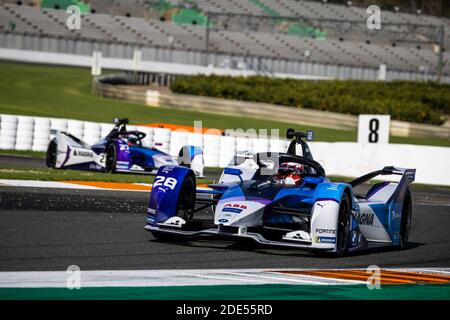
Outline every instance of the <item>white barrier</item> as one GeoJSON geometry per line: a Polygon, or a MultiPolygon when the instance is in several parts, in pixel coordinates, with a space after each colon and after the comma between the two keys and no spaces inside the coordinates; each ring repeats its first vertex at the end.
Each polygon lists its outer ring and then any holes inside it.
{"type": "Polygon", "coordinates": [[[171,130],[166,128],[154,128],[153,142],[155,147],[160,150],[164,152],[169,153],[170,149],[171,134],[171,130]]]}
{"type": "Polygon", "coordinates": [[[217,135],[214,135],[207,134],[203,135],[203,148],[204,160],[205,166],[214,167],[219,167],[220,165],[220,150],[221,136],[217,135]]]}
{"type": "Polygon", "coordinates": [[[17,130],[18,118],[17,116],[13,116],[7,115],[1,118],[0,127],[0,148],[3,149],[14,149],[16,140],[16,134],[17,130]]]}
{"type": "Polygon", "coordinates": [[[101,124],[93,122],[84,122],[83,133],[81,139],[85,142],[90,145],[97,143],[101,138],[101,124]]]}
{"type": "Polygon", "coordinates": [[[16,136],[15,147],[14,149],[19,150],[31,150],[33,142],[34,128],[34,119],[31,117],[19,116],[17,126],[17,133],[21,133],[16,136]]]}
{"type": "Polygon", "coordinates": [[[50,140],[50,138],[51,122],[49,118],[45,118],[37,117],[34,120],[34,131],[32,149],[34,151],[46,151],[50,140]]]}
{"type": "MultiPolygon", "coordinates": [[[[138,126],[138,131],[140,131],[146,133],[146,135],[144,139],[142,141],[143,145],[147,147],[153,147],[154,143],[154,129],[150,127],[142,126],[138,126]]],[[[104,135],[106,134],[102,134],[102,137],[106,136],[104,135]]]]}
{"type": "Polygon", "coordinates": [[[84,123],[83,121],[75,120],[69,120],[67,124],[67,132],[68,132],[74,136],[77,137],[81,137],[83,136],[84,128],[84,123]]]}
{"type": "Polygon", "coordinates": [[[179,152],[183,146],[187,145],[188,137],[188,133],[183,131],[172,131],[171,134],[171,138],[170,149],[169,154],[173,156],[178,156],[179,152]]]}
{"type": "MultiPolygon", "coordinates": [[[[442,147],[396,144],[374,145],[362,145],[351,142],[309,142],[314,157],[325,169],[327,174],[354,177],[391,165],[401,167],[417,169],[416,182],[426,184],[450,185],[450,171],[448,167],[450,156],[450,148],[442,147]]],[[[183,145],[203,146],[205,166],[225,167],[231,160],[236,151],[262,151],[285,152],[290,142],[286,140],[251,139],[241,137],[206,135],[195,133],[172,131],[166,128],[153,128],[141,126],[129,126],[129,130],[138,130],[147,133],[144,144],[150,147],[155,147],[176,157],[183,145]]],[[[45,151],[51,138],[50,129],[63,129],[89,143],[94,143],[107,134],[112,128],[111,124],[88,122],[76,120],[6,115],[0,115],[0,149],[7,149],[45,151]]]]}
{"type": "Polygon", "coordinates": [[[450,171],[448,167],[450,156],[450,148],[399,144],[371,145],[361,145],[356,143],[344,142],[327,143],[325,142],[314,142],[309,144],[314,157],[325,169],[328,175],[336,175],[352,177],[357,177],[369,172],[377,170],[390,165],[406,168],[416,168],[416,182],[426,184],[431,184],[450,185],[450,171]]]}
{"type": "Polygon", "coordinates": [[[232,136],[222,136],[220,139],[219,160],[219,167],[225,167],[229,164],[233,157],[236,152],[236,138],[232,136]]]}

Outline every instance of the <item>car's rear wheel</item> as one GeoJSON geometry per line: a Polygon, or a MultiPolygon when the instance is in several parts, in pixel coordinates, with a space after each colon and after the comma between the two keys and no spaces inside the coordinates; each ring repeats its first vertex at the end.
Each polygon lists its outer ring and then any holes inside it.
{"type": "Polygon", "coordinates": [[[46,163],[47,167],[51,168],[55,168],[56,167],[57,155],[57,143],[55,139],[53,139],[49,144],[46,154],[46,163]]]}
{"type": "Polygon", "coordinates": [[[403,201],[403,206],[401,219],[400,232],[400,240],[399,247],[403,249],[407,247],[409,237],[412,218],[412,203],[411,194],[409,188],[408,188],[405,193],[403,201]]]}
{"type": "Polygon", "coordinates": [[[112,173],[116,171],[117,152],[115,144],[111,143],[107,148],[106,153],[105,168],[106,172],[110,172],[112,173]]]}
{"type": "Polygon", "coordinates": [[[351,209],[350,200],[347,194],[345,192],[340,203],[338,219],[337,232],[336,247],[336,251],[335,255],[338,257],[344,256],[348,251],[349,244],[350,224],[351,209]]]}

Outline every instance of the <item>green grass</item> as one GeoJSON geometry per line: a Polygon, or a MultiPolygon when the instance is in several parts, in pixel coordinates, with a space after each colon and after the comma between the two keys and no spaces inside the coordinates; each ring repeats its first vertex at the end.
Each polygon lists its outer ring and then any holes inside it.
{"type": "MultiPolygon", "coordinates": [[[[1,166],[0,171],[0,175],[1,179],[47,181],[92,181],[113,182],[136,183],[153,183],[154,179],[154,175],[125,174],[94,172],[81,171],[75,170],[67,170],[49,169],[45,168],[41,169],[21,168],[14,168],[1,166]]],[[[197,183],[212,183],[212,179],[197,179],[197,183]]]]}
{"type": "Polygon", "coordinates": [[[19,156],[30,157],[41,158],[45,158],[45,152],[31,151],[13,150],[0,150],[0,155],[8,155],[19,156]]]}
{"type": "Polygon", "coordinates": [[[3,165],[0,169],[0,175],[2,179],[21,180],[55,181],[93,181],[116,182],[139,183],[152,183],[154,179],[154,176],[143,175],[121,174],[115,174],[95,172],[90,172],[71,170],[38,169],[18,168],[5,168],[3,165]]]}
{"type": "MultiPolygon", "coordinates": [[[[185,125],[193,125],[195,120],[202,120],[204,127],[224,129],[248,128],[261,129],[279,129],[282,136],[287,128],[292,127],[301,130],[311,129],[315,131],[315,137],[317,141],[356,141],[356,130],[349,131],[303,126],[294,123],[290,124],[269,120],[262,120],[239,117],[225,116],[165,108],[154,108],[143,105],[98,97],[92,94],[90,69],[82,68],[62,67],[11,63],[1,62],[0,67],[0,113],[22,115],[65,118],[104,122],[111,122],[114,117],[127,117],[135,124],[162,122],[185,125]]],[[[445,146],[450,147],[450,141],[446,139],[426,138],[405,138],[395,137],[390,140],[396,143],[409,143],[427,145],[445,146]]]]}

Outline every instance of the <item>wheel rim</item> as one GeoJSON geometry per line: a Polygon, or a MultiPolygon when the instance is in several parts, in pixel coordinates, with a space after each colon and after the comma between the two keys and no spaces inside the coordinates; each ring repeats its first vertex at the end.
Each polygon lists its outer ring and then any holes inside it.
{"type": "Polygon", "coordinates": [[[337,242],[338,240],[337,248],[338,246],[338,252],[342,252],[346,250],[348,241],[349,231],[348,233],[349,223],[348,206],[348,202],[343,200],[341,203],[339,211],[338,228],[338,237],[337,242]]]}
{"type": "Polygon", "coordinates": [[[193,206],[195,202],[195,194],[193,198],[193,195],[194,187],[191,179],[186,185],[182,193],[182,197],[180,198],[179,209],[179,213],[181,213],[181,215],[185,220],[189,219],[193,219],[193,206]]]}

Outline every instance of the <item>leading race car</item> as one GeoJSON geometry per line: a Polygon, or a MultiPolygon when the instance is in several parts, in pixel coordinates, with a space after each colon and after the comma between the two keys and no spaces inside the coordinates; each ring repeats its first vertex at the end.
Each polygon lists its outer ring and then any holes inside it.
{"type": "Polygon", "coordinates": [[[353,251],[382,246],[395,246],[403,248],[407,245],[412,215],[411,194],[408,186],[415,180],[415,169],[388,167],[367,174],[348,183],[330,182],[320,164],[314,160],[302,133],[289,129],[287,135],[292,141],[286,153],[264,153],[237,155],[229,166],[223,170],[219,183],[209,185],[210,189],[197,189],[195,175],[190,169],[172,165],[161,167],[158,171],[149,200],[146,229],[159,239],[167,241],[176,240],[188,240],[202,237],[252,240],[258,244],[276,247],[304,249],[314,252],[341,256],[353,251]],[[374,184],[366,194],[357,194],[353,188],[380,175],[401,175],[399,182],[383,182],[374,184]],[[209,218],[203,212],[211,208],[213,212],[209,218]]]}
{"type": "Polygon", "coordinates": [[[102,139],[97,143],[91,146],[69,133],[57,130],[54,132],[55,136],[50,142],[47,150],[46,159],[47,166],[51,168],[64,169],[72,169],[107,172],[136,173],[156,173],[158,168],[165,165],[176,165],[181,164],[191,168],[196,176],[203,176],[203,153],[201,147],[189,146],[185,146],[181,149],[177,158],[171,156],[155,148],[151,148],[143,146],[142,140],[146,137],[146,133],[138,131],[128,131],[126,127],[129,121],[128,119],[121,119],[115,118],[115,126],[106,137],[102,139]]]}

